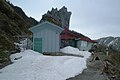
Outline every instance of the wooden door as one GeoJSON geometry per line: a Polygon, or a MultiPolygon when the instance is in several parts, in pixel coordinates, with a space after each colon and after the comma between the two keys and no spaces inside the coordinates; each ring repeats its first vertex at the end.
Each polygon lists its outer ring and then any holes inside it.
{"type": "Polygon", "coordinates": [[[36,51],[42,53],[42,38],[34,38],[34,51],[36,51]]]}

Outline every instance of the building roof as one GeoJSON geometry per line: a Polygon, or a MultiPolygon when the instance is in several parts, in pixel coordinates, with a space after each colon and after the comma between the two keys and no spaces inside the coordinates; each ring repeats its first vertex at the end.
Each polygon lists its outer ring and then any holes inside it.
{"type": "Polygon", "coordinates": [[[61,39],[74,39],[79,38],[79,36],[73,33],[67,28],[65,28],[63,32],[61,34],[61,39]]]}
{"type": "Polygon", "coordinates": [[[30,30],[30,31],[34,33],[35,32],[37,31],[35,30],[39,31],[45,28],[51,28],[57,30],[58,32],[62,32],[64,29],[59,26],[56,25],[47,21],[40,23],[28,29],[30,30]],[[46,27],[45,24],[50,25],[52,26],[46,27]]]}
{"type": "Polygon", "coordinates": [[[73,39],[80,40],[93,43],[96,43],[96,41],[92,40],[89,38],[88,37],[80,38],[80,36],[74,33],[67,28],[65,28],[63,32],[61,34],[61,39],[67,39],[65,40],[73,39]]]}

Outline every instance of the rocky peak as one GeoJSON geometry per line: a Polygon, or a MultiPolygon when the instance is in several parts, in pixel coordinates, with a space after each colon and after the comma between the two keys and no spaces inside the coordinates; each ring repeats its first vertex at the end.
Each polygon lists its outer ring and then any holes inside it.
{"type": "Polygon", "coordinates": [[[66,27],[69,28],[69,24],[70,20],[71,12],[67,11],[67,9],[64,5],[62,8],[58,10],[57,8],[54,9],[53,7],[52,10],[47,12],[47,13],[42,16],[42,18],[40,22],[47,21],[51,22],[60,26],[64,28],[66,27]]]}

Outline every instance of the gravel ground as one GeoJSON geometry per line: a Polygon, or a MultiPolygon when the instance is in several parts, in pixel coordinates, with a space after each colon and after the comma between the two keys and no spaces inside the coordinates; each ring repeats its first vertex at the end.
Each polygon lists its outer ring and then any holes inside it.
{"type": "Polygon", "coordinates": [[[81,73],[83,74],[80,74],[74,77],[67,79],[68,80],[110,80],[106,78],[108,77],[107,76],[102,74],[100,73],[102,73],[101,68],[102,70],[102,61],[100,60],[95,60],[91,62],[90,61],[92,58],[92,56],[88,59],[87,64],[87,69],[86,69],[81,73]]]}

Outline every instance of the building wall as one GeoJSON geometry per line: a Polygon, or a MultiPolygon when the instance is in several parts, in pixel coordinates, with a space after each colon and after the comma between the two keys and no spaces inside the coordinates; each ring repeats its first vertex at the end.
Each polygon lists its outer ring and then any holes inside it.
{"type": "Polygon", "coordinates": [[[68,46],[76,47],[76,41],[74,39],[70,39],[68,40],[61,40],[61,48],[68,46]]]}
{"type": "Polygon", "coordinates": [[[77,41],[77,48],[80,49],[81,47],[81,41],[77,41]]]}
{"type": "Polygon", "coordinates": [[[85,50],[86,51],[90,50],[93,44],[94,43],[83,41],[77,41],[77,48],[79,48],[81,50],[85,50]]]}
{"type": "MultiPolygon", "coordinates": [[[[60,40],[59,36],[60,38],[59,34],[61,34],[56,31],[48,28],[44,28],[46,29],[42,29],[42,30],[38,32],[36,30],[36,33],[34,33],[33,38],[42,38],[42,52],[59,52],[60,47],[59,40],[60,40]]],[[[48,25],[48,27],[49,27],[49,26],[48,25]]],[[[34,42],[34,39],[33,40],[34,42]]]]}

